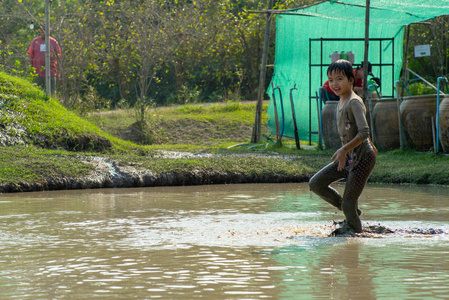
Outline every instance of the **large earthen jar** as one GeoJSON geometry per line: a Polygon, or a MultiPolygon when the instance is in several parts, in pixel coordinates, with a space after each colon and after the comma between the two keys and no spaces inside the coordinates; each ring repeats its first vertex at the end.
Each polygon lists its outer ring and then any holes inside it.
{"type": "Polygon", "coordinates": [[[404,128],[405,138],[410,137],[411,143],[405,147],[417,149],[419,151],[430,151],[433,147],[432,116],[435,120],[436,112],[436,108],[437,94],[433,95],[427,95],[411,96],[405,97],[400,106],[400,111],[402,122],[404,128]]]}
{"type": "Polygon", "coordinates": [[[399,130],[398,113],[397,100],[394,98],[384,98],[376,102],[373,111],[373,139],[377,148],[381,150],[387,151],[396,149],[400,148],[400,139],[399,130]]]}
{"type": "Polygon", "coordinates": [[[341,140],[338,133],[336,115],[339,101],[327,101],[323,108],[321,112],[322,120],[322,136],[325,149],[339,149],[341,146],[341,140]]]}
{"type": "Polygon", "coordinates": [[[445,153],[449,153],[449,95],[447,95],[441,100],[442,96],[440,96],[439,115],[439,140],[445,153]]]}

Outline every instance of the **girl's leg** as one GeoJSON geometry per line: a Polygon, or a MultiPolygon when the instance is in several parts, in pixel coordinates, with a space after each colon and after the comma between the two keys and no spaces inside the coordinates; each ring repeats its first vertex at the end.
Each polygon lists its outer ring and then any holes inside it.
{"type": "Polygon", "coordinates": [[[354,230],[356,232],[362,232],[362,227],[358,211],[358,199],[361,194],[372,171],[374,167],[376,160],[376,155],[373,153],[367,153],[360,161],[356,167],[351,171],[350,171],[346,181],[346,185],[345,190],[342,201],[342,209],[345,215],[346,219],[349,224],[354,230]]]}
{"type": "Polygon", "coordinates": [[[331,163],[323,168],[317,173],[309,180],[309,184],[310,190],[340,210],[341,210],[342,199],[341,195],[333,188],[329,185],[334,182],[342,179],[346,177],[347,173],[346,171],[337,171],[337,164],[331,163]]]}

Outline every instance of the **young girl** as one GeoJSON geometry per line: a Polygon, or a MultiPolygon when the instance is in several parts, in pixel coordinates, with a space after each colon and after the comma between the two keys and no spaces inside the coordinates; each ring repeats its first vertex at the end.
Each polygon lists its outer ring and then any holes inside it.
{"type": "Polygon", "coordinates": [[[359,216],[361,212],[358,208],[358,199],[374,167],[376,159],[377,151],[370,141],[369,136],[369,127],[365,118],[366,110],[365,106],[361,98],[353,91],[353,87],[355,79],[351,63],[345,60],[337,60],[329,66],[327,73],[330,86],[334,93],[339,96],[339,101],[337,113],[337,124],[338,130],[342,143],[342,147],[336,151],[332,157],[333,162],[323,168],[310,179],[309,184],[311,190],[325,200],[340,210],[344,212],[348,226],[357,233],[362,232],[362,226],[359,216]],[[346,186],[342,197],[330,184],[341,179],[346,179],[346,186]]]}

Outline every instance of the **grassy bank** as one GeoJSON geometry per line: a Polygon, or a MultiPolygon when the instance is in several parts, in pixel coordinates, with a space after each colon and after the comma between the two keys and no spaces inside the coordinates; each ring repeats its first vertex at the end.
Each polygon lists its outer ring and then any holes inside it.
{"type": "MultiPolygon", "coordinates": [[[[329,162],[333,153],[325,150],[295,149],[293,140],[284,139],[284,147],[276,148],[268,139],[263,144],[268,144],[268,148],[260,147],[253,151],[246,146],[228,148],[249,141],[254,120],[255,105],[236,102],[212,105],[191,105],[169,108],[154,108],[147,111],[147,124],[154,143],[150,145],[142,142],[142,133],[136,125],[136,113],[133,109],[113,112],[98,112],[82,117],[67,110],[54,99],[46,99],[43,93],[25,81],[0,73],[0,133],[12,140],[20,137],[14,146],[0,146],[0,185],[24,182],[36,183],[52,178],[78,178],[86,176],[93,170],[93,166],[82,162],[81,157],[94,156],[115,160],[120,165],[151,171],[156,174],[176,173],[181,174],[197,171],[237,174],[241,176],[283,176],[297,180],[305,180],[329,162]],[[195,156],[180,158],[162,158],[156,155],[161,150],[220,154],[210,157],[195,156]],[[268,154],[264,155],[249,155],[229,156],[233,154],[268,154]],[[288,159],[280,159],[281,155],[288,155],[288,159]],[[17,128],[22,128],[23,132],[19,133],[17,128]]],[[[449,161],[447,156],[396,150],[379,153],[375,170],[370,178],[370,182],[393,183],[439,184],[449,185],[449,161]]],[[[263,124],[266,124],[266,105],[264,105],[263,124]]],[[[264,126],[263,133],[268,136],[268,129],[264,126]]]]}
{"type": "MultiPolygon", "coordinates": [[[[213,157],[165,158],[153,157],[149,155],[140,155],[133,153],[126,154],[118,152],[100,153],[78,153],[62,150],[50,150],[31,147],[17,146],[19,147],[0,147],[0,166],[0,184],[20,182],[39,182],[50,177],[75,178],[85,176],[92,170],[92,166],[83,163],[78,159],[79,154],[86,156],[98,156],[107,157],[120,162],[121,165],[128,165],[141,169],[149,169],[156,173],[187,173],[193,170],[206,170],[218,172],[228,172],[247,176],[262,175],[272,176],[276,174],[288,177],[296,176],[305,180],[330,161],[332,153],[328,151],[302,150],[298,151],[288,160],[274,157],[256,156],[233,156],[213,157]]],[[[375,170],[370,178],[370,182],[391,183],[436,184],[449,185],[449,165],[447,157],[424,153],[394,151],[379,154],[375,170]]],[[[280,153],[291,154],[292,149],[269,149],[280,153]]],[[[227,149],[216,149],[213,151],[224,154],[230,154],[227,149]]],[[[212,147],[203,151],[212,152],[212,147]]],[[[196,151],[202,147],[195,146],[196,151]]]]}

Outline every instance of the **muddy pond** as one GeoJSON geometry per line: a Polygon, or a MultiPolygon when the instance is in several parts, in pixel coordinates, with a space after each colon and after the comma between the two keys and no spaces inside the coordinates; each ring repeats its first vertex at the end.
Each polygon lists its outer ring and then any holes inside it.
{"type": "MultiPolygon", "coordinates": [[[[334,228],[333,221],[343,221],[343,215],[309,191],[305,184],[257,184],[58,191],[0,195],[0,299],[195,299],[447,299],[449,294],[449,187],[423,186],[368,185],[359,200],[364,228],[379,227],[389,231],[367,233],[357,237],[328,237],[334,228]]],[[[341,192],[345,186],[337,185],[341,192]]]]}

